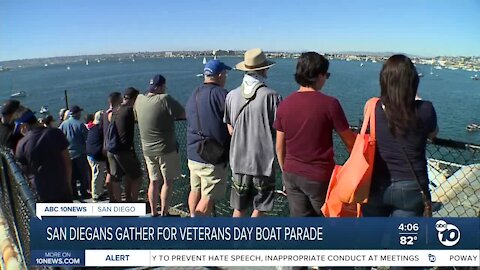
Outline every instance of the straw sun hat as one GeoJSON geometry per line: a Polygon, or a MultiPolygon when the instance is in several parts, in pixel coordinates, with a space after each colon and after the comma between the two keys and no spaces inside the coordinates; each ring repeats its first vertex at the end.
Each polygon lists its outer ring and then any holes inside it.
{"type": "Polygon", "coordinates": [[[261,49],[257,48],[253,49],[251,49],[245,52],[244,59],[244,61],[240,62],[234,67],[238,70],[245,71],[253,71],[265,69],[269,68],[275,64],[275,62],[273,61],[267,60],[267,59],[264,53],[261,49]]]}

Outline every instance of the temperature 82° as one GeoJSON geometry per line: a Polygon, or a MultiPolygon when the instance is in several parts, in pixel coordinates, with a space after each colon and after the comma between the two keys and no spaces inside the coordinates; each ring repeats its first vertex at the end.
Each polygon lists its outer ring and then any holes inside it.
{"type": "Polygon", "coordinates": [[[400,245],[405,246],[410,246],[414,245],[418,238],[416,235],[401,235],[399,239],[399,241],[400,245]]]}

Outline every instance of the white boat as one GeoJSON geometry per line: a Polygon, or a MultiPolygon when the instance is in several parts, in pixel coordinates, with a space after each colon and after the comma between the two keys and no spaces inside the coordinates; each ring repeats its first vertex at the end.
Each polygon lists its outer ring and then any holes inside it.
{"type": "Polygon", "coordinates": [[[101,60],[97,59],[97,63],[100,63],[100,61],[101,60]]]}
{"type": "Polygon", "coordinates": [[[441,70],[443,68],[440,66],[435,66],[434,69],[441,70]]]}
{"type": "Polygon", "coordinates": [[[48,67],[48,64],[44,64],[45,67],[48,67]]]}
{"type": "Polygon", "coordinates": [[[372,63],[377,63],[377,61],[376,60],[372,60],[372,63]]]}
{"type": "Polygon", "coordinates": [[[200,73],[195,76],[197,77],[203,77],[205,75],[201,73],[200,73]]]}
{"type": "Polygon", "coordinates": [[[18,91],[18,92],[11,94],[12,99],[14,97],[26,97],[26,92],[24,91],[18,91]]]}
{"type": "Polygon", "coordinates": [[[204,57],[202,63],[205,64],[207,63],[206,57],[204,57]]]}
{"type": "Polygon", "coordinates": [[[361,68],[364,64],[365,63],[360,63],[361,68]]]}
{"type": "Polygon", "coordinates": [[[88,67],[89,63],[88,58],[85,62],[85,66],[86,64],[88,67]]]}
{"type": "Polygon", "coordinates": [[[480,80],[480,76],[479,78],[477,74],[473,75],[475,76],[471,76],[471,79],[474,80],[480,80]]]}
{"type": "Polygon", "coordinates": [[[67,66],[67,70],[70,70],[70,66],[67,66]]]}
{"type": "Polygon", "coordinates": [[[42,106],[39,112],[41,114],[45,114],[49,112],[49,110],[47,106],[42,106]]]}
{"type": "Polygon", "coordinates": [[[423,73],[418,73],[419,78],[420,77],[423,77],[423,73]]]}
{"type": "Polygon", "coordinates": [[[467,131],[475,131],[480,130],[480,125],[472,123],[473,124],[469,124],[466,128],[467,131]]]}
{"type": "Polygon", "coordinates": [[[132,62],[135,62],[135,60],[136,59],[132,58],[132,62]]]}
{"type": "Polygon", "coordinates": [[[433,75],[433,73],[434,75],[433,70],[431,66],[430,75],[433,75]]]}
{"type": "Polygon", "coordinates": [[[215,54],[214,59],[215,61],[217,58],[215,54]]]}

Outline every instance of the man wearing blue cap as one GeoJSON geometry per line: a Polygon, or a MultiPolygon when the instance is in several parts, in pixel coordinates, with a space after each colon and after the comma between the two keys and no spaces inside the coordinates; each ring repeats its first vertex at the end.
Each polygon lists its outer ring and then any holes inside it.
{"type": "Polygon", "coordinates": [[[191,216],[200,215],[210,215],[215,201],[223,198],[225,194],[227,182],[227,167],[230,139],[227,127],[223,120],[227,91],[224,89],[227,77],[227,71],[232,69],[219,60],[211,60],[205,64],[204,73],[204,83],[193,92],[186,105],[186,112],[188,124],[187,133],[187,149],[188,165],[190,172],[191,189],[188,202],[191,216]]]}
{"type": "Polygon", "coordinates": [[[181,176],[180,161],[179,155],[177,149],[174,120],[185,119],[185,112],[183,106],[170,95],[166,94],[166,80],[163,75],[157,74],[150,82],[148,93],[144,95],[140,94],[137,98],[134,107],[134,111],[137,119],[141,140],[143,152],[150,180],[148,195],[152,216],[168,216],[169,202],[172,192],[173,184],[173,180],[181,176]],[[160,195],[161,205],[161,209],[159,214],[157,209],[159,193],[160,182],[163,182],[160,195]]]}

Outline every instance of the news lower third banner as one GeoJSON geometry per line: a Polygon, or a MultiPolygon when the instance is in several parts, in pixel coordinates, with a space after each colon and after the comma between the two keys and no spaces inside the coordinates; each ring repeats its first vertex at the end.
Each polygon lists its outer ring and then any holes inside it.
{"type": "Polygon", "coordinates": [[[461,266],[480,266],[480,220],[476,218],[365,218],[354,219],[346,218],[331,219],[321,218],[191,218],[113,217],[50,217],[44,216],[40,219],[31,219],[31,265],[46,266],[244,266],[461,266]]]}

